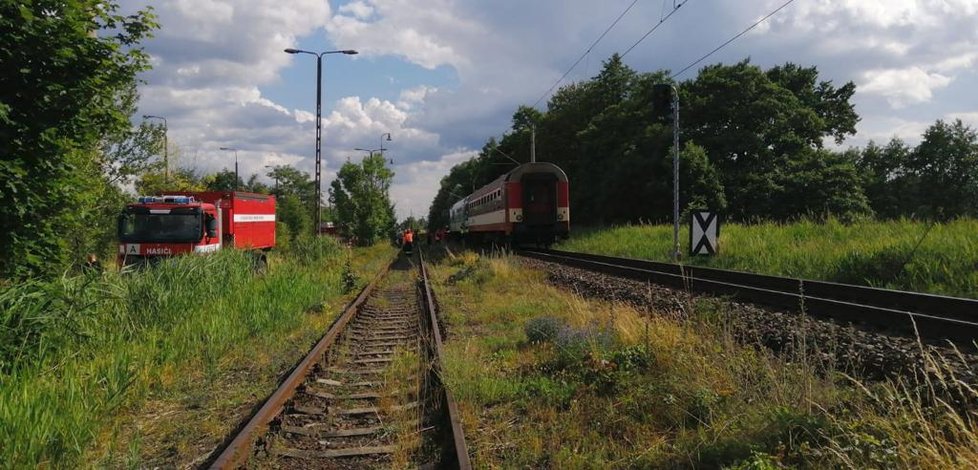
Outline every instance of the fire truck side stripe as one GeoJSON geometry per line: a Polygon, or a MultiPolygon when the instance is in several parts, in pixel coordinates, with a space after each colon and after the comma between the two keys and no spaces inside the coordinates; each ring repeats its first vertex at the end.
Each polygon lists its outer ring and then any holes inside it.
{"type": "Polygon", "coordinates": [[[275,214],[234,214],[234,223],[257,222],[275,222],[275,214]]]}

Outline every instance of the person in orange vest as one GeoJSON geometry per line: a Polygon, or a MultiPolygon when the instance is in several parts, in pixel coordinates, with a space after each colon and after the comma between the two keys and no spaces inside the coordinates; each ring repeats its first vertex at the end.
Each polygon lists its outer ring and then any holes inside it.
{"type": "Polygon", "coordinates": [[[409,228],[404,231],[403,238],[403,246],[406,253],[411,253],[413,248],[413,237],[414,235],[412,230],[409,228]]]}

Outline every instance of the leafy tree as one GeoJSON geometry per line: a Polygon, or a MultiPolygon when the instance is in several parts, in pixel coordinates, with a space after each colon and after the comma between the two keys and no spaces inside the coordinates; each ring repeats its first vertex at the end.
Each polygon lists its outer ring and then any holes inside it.
{"type": "Polygon", "coordinates": [[[143,195],[155,195],[164,194],[168,191],[204,191],[208,189],[205,182],[205,178],[192,169],[186,168],[178,168],[169,172],[168,178],[161,169],[148,172],[141,175],[134,185],[137,193],[143,195]]]}
{"type": "Polygon", "coordinates": [[[103,137],[130,127],[127,109],[121,103],[136,81],[137,74],[148,68],[148,57],[138,46],[156,26],[151,14],[144,10],[128,16],[119,15],[116,3],[99,0],[79,0],[68,2],[49,0],[20,1],[4,0],[0,4],[0,29],[4,32],[0,52],[0,172],[0,276],[27,276],[40,273],[52,273],[66,266],[72,253],[64,235],[85,224],[86,217],[78,215],[79,208],[91,207],[102,186],[95,182],[102,179],[99,149],[103,137]]]}
{"type": "Polygon", "coordinates": [[[275,181],[272,193],[279,195],[294,195],[308,207],[315,208],[315,183],[311,178],[309,174],[301,171],[289,165],[283,165],[272,168],[266,175],[275,181]]]}
{"type": "Polygon", "coordinates": [[[295,194],[286,194],[278,197],[276,210],[277,216],[277,220],[287,227],[287,231],[293,241],[304,234],[306,235],[312,233],[312,228],[314,224],[314,220],[307,206],[295,194]]]}
{"type": "Polygon", "coordinates": [[[237,175],[233,170],[224,169],[215,174],[208,176],[205,183],[207,190],[214,191],[228,191],[245,190],[245,184],[237,175]]]}
{"type": "Polygon", "coordinates": [[[860,153],[856,162],[858,172],[862,177],[862,186],[872,209],[878,217],[891,219],[911,214],[916,210],[918,205],[916,201],[920,179],[908,170],[908,165],[912,151],[903,141],[894,138],[887,145],[882,147],[871,141],[860,153]]]}
{"type": "Polygon", "coordinates": [[[842,143],[847,135],[853,135],[856,131],[855,126],[859,119],[850,100],[855,92],[855,84],[848,82],[837,88],[829,81],[818,81],[818,72],[816,66],[804,68],[791,63],[769,69],[766,73],[770,80],[793,94],[803,106],[813,110],[819,121],[807,129],[811,132],[807,137],[812,146],[821,147],[823,137],[832,136],[836,143],[842,143]]]}
{"type": "MultiPolygon", "coordinates": [[[[724,189],[716,170],[711,163],[704,149],[692,142],[687,142],[680,155],[680,199],[682,207],[693,208],[704,208],[723,213],[726,209],[727,205],[724,193],[724,189]]],[[[669,159],[670,165],[673,160],[669,159]]]]}
{"type": "MultiPolygon", "coordinates": [[[[294,236],[311,233],[316,214],[315,185],[309,174],[301,171],[289,165],[281,165],[271,169],[266,175],[276,181],[270,192],[276,195],[278,203],[277,219],[287,225],[289,232],[294,236]]],[[[258,180],[252,178],[249,182],[249,187],[258,180]]],[[[325,215],[323,220],[329,220],[329,216],[325,215]]]]}
{"type": "Polygon", "coordinates": [[[394,207],[389,198],[389,190],[394,174],[392,170],[386,166],[387,160],[381,155],[377,154],[367,157],[359,164],[348,162],[341,167],[336,179],[332,182],[329,190],[330,200],[336,211],[336,224],[341,234],[348,237],[355,237],[360,245],[370,245],[392,233],[395,225],[394,207]]]}
{"type": "Polygon", "coordinates": [[[271,194],[271,188],[266,184],[258,180],[258,175],[252,174],[249,178],[247,182],[242,186],[244,190],[249,192],[263,194],[271,194]]]}
{"type": "Polygon", "coordinates": [[[909,171],[918,177],[920,188],[926,188],[926,194],[918,200],[920,207],[933,217],[942,216],[949,217],[978,215],[978,144],[978,133],[958,119],[952,124],[939,120],[925,131],[921,142],[912,153],[907,164],[909,171]]]}
{"type": "MultiPolygon", "coordinates": [[[[141,174],[162,169],[163,161],[156,158],[162,151],[164,143],[163,126],[144,121],[137,126],[127,126],[103,135],[100,145],[100,159],[101,171],[107,183],[124,185],[131,183],[141,174]]],[[[134,84],[120,95],[119,104],[126,115],[134,115],[137,110],[138,95],[134,84]]]]}
{"type": "Polygon", "coordinates": [[[794,165],[806,166],[812,156],[828,156],[821,153],[810,153],[811,148],[821,148],[823,138],[834,137],[838,142],[846,135],[854,133],[857,116],[848,101],[854,91],[854,85],[848,83],[837,89],[825,81],[816,84],[818,70],[789,64],[765,72],[746,60],[732,66],[714,65],[703,68],[696,79],[681,86],[684,137],[704,147],[720,174],[734,218],[782,217],[786,214],[780,205],[779,194],[796,190],[785,186],[799,182],[785,173],[794,165]]]}
{"type": "Polygon", "coordinates": [[[868,201],[860,187],[861,179],[856,166],[857,152],[834,152],[823,149],[806,149],[790,161],[785,173],[782,195],[778,199],[778,211],[770,215],[779,219],[789,219],[805,216],[817,219],[822,219],[832,215],[844,221],[848,221],[872,214],[868,201]]]}

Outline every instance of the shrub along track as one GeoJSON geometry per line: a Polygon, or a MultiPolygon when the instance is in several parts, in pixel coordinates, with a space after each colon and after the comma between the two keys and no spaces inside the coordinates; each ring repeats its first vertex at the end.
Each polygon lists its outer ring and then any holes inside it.
{"type": "Polygon", "coordinates": [[[437,325],[425,269],[420,269],[420,283],[415,275],[413,261],[401,255],[375,281],[371,283],[339,318],[321,340],[212,464],[212,468],[234,468],[242,465],[278,468],[374,468],[431,465],[441,468],[468,468],[468,459],[460,427],[452,414],[453,400],[439,384],[437,360],[441,336],[430,326],[437,325]]]}

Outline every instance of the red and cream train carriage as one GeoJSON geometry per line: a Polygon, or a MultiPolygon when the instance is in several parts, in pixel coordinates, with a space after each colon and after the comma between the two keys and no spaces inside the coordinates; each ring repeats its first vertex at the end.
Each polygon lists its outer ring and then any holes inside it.
{"type": "Polygon", "coordinates": [[[553,163],[535,162],[521,165],[455,203],[450,210],[450,231],[455,235],[474,240],[500,243],[549,245],[559,238],[566,238],[569,232],[570,213],[569,208],[569,189],[567,175],[553,163]]]}

